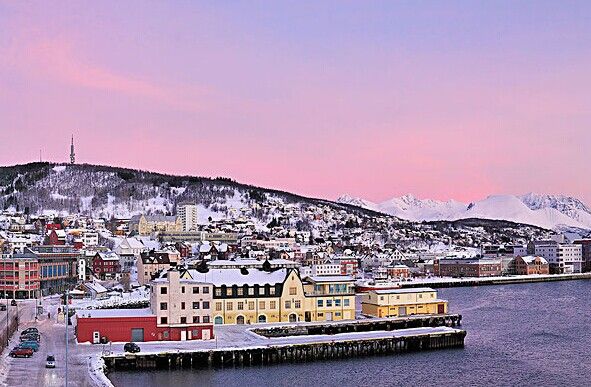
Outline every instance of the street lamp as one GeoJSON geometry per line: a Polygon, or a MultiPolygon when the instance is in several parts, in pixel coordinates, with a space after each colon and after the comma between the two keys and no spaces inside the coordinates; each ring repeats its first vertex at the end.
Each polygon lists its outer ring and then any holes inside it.
{"type": "Polygon", "coordinates": [[[65,336],[65,342],[66,340],[65,347],[65,386],[68,387],[68,328],[69,312],[68,308],[69,294],[69,289],[70,288],[66,289],[65,300],[65,325],[66,329],[65,336]]]}

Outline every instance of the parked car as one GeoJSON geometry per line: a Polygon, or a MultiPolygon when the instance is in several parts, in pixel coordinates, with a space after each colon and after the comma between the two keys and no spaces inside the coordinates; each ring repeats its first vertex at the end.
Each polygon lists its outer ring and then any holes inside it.
{"type": "Polygon", "coordinates": [[[46,363],[45,367],[48,368],[55,368],[55,357],[52,355],[48,355],[46,359],[46,363]]]}
{"type": "Polygon", "coordinates": [[[39,343],[38,343],[34,341],[23,341],[25,342],[21,342],[18,346],[20,348],[29,348],[36,352],[39,350],[39,343]]]}
{"type": "Polygon", "coordinates": [[[16,300],[14,298],[11,302],[11,306],[16,306],[17,304],[16,300]]]}
{"type": "Polygon", "coordinates": [[[125,352],[136,353],[140,352],[140,348],[137,344],[132,342],[129,342],[124,345],[124,350],[125,352]]]}
{"type": "Polygon", "coordinates": [[[23,331],[22,330],[21,336],[27,334],[33,333],[35,334],[39,334],[39,332],[37,328],[35,327],[32,327],[28,328],[23,331]]]}
{"type": "Polygon", "coordinates": [[[19,346],[17,346],[10,351],[9,356],[10,356],[14,358],[19,357],[28,357],[26,358],[33,356],[34,351],[30,348],[22,348],[19,346]]]}
{"type": "Polygon", "coordinates": [[[21,335],[20,340],[21,342],[28,341],[33,341],[39,343],[40,341],[40,336],[39,334],[29,333],[30,334],[21,335]]]}
{"type": "Polygon", "coordinates": [[[7,308],[5,304],[0,304],[0,311],[7,311],[7,308]]]}

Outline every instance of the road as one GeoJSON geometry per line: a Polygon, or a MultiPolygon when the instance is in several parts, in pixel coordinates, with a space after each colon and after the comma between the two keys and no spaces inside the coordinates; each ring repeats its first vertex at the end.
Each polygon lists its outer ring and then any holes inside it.
{"type": "MultiPolygon", "coordinates": [[[[9,350],[18,344],[20,332],[28,327],[37,327],[41,335],[40,349],[30,358],[12,358],[8,356],[8,351],[4,351],[0,360],[0,384],[7,386],[27,385],[46,386],[64,386],[66,377],[65,366],[66,362],[65,347],[65,324],[56,322],[58,299],[44,300],[45,311],[36,322],[34,316],[35,305],[34,301],[29,301],[29,306],[23,300],[23,311],[18,311],[22,322],[19,327],[19,331],[11,338],[9,350]],[[56,360],[56,369],[45,369],[45,364],[47,355],[53,355],[56,360]],[[47,315],[48,310],[51,314],[51,320],[47,315]]],[[[91,386],[88,379],[87,362],[89,352],[97,352],[89,347],[88,350],[75,344],[73,327],[69,326],[69,334],[70,354],[68,364],[68,381],[71,386],[91,386]]]]}

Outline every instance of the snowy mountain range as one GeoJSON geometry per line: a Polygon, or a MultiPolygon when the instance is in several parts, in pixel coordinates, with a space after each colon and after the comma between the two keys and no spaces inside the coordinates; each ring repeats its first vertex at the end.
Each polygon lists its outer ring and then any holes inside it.
{"type": "Polygon", "coordinates": [[[554,230],[574,228],[591,230],[591,209],[580,200],[572,197],[561,195],[550,195],[529,193],[524,195],[492,195],[482,200],[470,203],[464,203],[452,200],[448,201],[440,201],[428,199],[419,199],[409,194],[379,203],[374,203],[370,201],[345,195],[341,196],[337,202],[356,206],[396,216],[400,218],[413,221],[455,220],[473,218],[503,220],[532,225],[554,230]]]}

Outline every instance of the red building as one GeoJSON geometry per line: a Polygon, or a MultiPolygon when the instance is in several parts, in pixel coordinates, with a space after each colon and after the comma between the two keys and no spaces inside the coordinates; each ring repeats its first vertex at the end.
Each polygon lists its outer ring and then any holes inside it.
{"type": "Polygon", "coordinates": [[[341,268],[341,275],[346,275],[354,277],[354,278],[357,277],[358,271],[358,261],[359,260],[351,258],[353,259],[342,259],[339,261],[341,268]]]}
{"type": "Polygon", "coordinates": [[[170,341],[180,341],[183,335],[188,340],[214,339],[213,324],[184,327],[174,327],[170,326],[158,327],[156,315],[152,314],[150,309],[106,309],[104,310],[82,310],[78,311],[76,327],[76,336],[79,343],[83,342],[100,343],[102,339],[111,342],[121,342],[170,341]]]}
{"type": "Polygon", "coordinates": [[[410,268],[405,265],[393,265],[395,266],[390,266],[386,268],[387,272],[387,276],[390,278],[409,278],[410,276],[410,268]]]}
{"type": "Polygon", "coordinates": [[[39,264],[36,258],[7,258],[0,260],[0,277],[3,279],[0,282],[0,297],[24,299],[39,297],[40,282],[39,275],[39,264]]]}
{"type": "Polygon", "coordinates": [[[435,259],[433,265],[434,274],[437,276],[446,277],[483,277],[500,276],[502,272],[502,268],[501,259],[496,258],[492,259],[477,259],[435,259]]]}
{"type": "Polygon", "coordinates": [[[47,245],[65,245],[66,243],[66,234],[64,230],[58,230],[52,229],[54,230],[49,231],[47,237],[48,241],[47,245]]]}
{"type": "Polygon", "coordinates": [[[523,256],[525,257],[517,256],[511,263],[513,270],[514,274],[521,275],[544,274],[549,274],[549,265],[547,261],[543,257],[535,256],[523,256]]]}
{"type": "Polygon", "coordinates": [[[111,279],[116,277],[121,271],[120,261],[119,257],[116,253],[108,251],[110,252],[97,252],[93,258],[92,263],[92,270],[95,276],[102,279],[111,279]]]}

